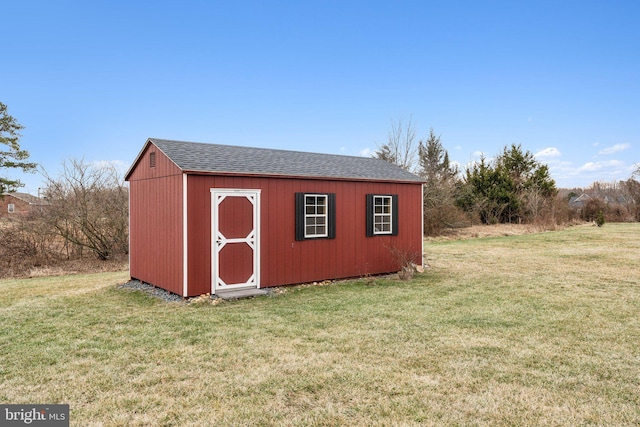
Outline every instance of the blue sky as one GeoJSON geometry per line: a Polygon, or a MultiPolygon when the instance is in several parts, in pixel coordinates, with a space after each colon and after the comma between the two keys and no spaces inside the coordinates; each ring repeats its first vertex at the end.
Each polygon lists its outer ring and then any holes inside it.
{"type": "MultiPolygon", "coordinates": [[[[594,181],[610,182],[629,178],[640,157],[640,4],[636,1],[271,1],[42,1],[20,0],[2,4],[0,99],[23,126],[21,144],[50,175],[57,175],[62,161],[74,158],[89,162],[114,161],[126,170],[148,137],[366,156],[385,142],[392,120],[412,121],[422,140],[433,127],[452,159],[464,166],[483,153],[490,158],[514,142],[548,165],[559,187],[589,186],[594,181]]],[[[43,181],[39,175],[8,174],[26,182],[25,191],[36,194],[43,181]]]]}

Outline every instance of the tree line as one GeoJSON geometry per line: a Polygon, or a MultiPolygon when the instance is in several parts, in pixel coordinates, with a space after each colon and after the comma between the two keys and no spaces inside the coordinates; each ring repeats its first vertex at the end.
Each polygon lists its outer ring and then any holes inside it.
{"type": "MultiPolygon", "coordinates": [[[[536,223],[551,226],[578,219],[592,221],[602,218],[608,221],[640,220],[640,183],[633,178],[640,173],[640,164],[630,180],[611,185],[595,184],[580,210],[570,209],[568,201],[585,191],[578,189],[567,194],[560,194],[547,166],[537,161],[532,153],[515,144],[507,145],[493,158],[482,157],[462,170],[451,162],[439,136],[431,128],[426,139],[419,139],[411,120],[406,124],[393,120],[386,143],[380,146],[374,155],[424,177],[424,229],[426,235],[438,235],[444,230],[473,224],[520,223],[536,223]]],[[[31,267],[66,259],[81,259],[88,256],[103,260],[128,254],[128,188],[118,170],[111,164],[91,164],[81,160],[73,159],[62,163],[62,171],[54,177],[41,170],[46,182],[44,209],[34,210],[31,214],[0,223],[0,275],[11,271],[18,274],[31,267]]],[[[0,172],[13,168],[34,173],[38,164],[29,161],[29,152],[19,147],[20,130],[24,128],[8,113],[6,104],[0,103],[0,145],[8,147],[0,152],[0,172]]],[[[18,190],[22,184],[18,181],[0,176],[0,195],[18,190]]]]}
{"type": "MultiPolygon", "coordinates": [[[[610,220],[640,220],[640,184],[633,177],[617,185],[625,191],[625,206],[606,203],[602,197],[595,197],[586,203],[585,209],[572,209],[568,202],[572,195],[561,195],[547,165],[540,163],[530,151],[524,150],[520,144],[507,145],[491,159],[484,156],[461,171],[457,165],[452,164],[439,136],[431,128],[426,139],[417,140],[416,131],[410,119],[406,125],[399,121],[392,121],[386,143],[379,146],[375,153],[375,157],[391,162],[424,178],[424,229],[426,235],[437,235],[445,229],[476,223],[485,224],[512,223],[538,224],[552,226],[577,220],[593,221],[598,214],[610,220]]],[[[640,165],[635,173],[640,174],[640,165]]]]}

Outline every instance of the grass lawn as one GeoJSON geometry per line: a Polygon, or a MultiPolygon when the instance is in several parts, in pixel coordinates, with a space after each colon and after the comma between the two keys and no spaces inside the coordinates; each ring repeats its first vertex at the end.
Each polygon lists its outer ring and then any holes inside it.
{"type": "Polygon", "coordinates": [[[429,269],[409,282],[383,280],[336,283],[327,286],[293,287],[274,296],[216,304],[165,303],[135,291],[116,288],[128,278],[126,272],[0,281],[0,403],[69,403],[72,426],[328,425],[405,426],[418,425],[568,425],[640,425],[640,224],[607,224],[601,228],[581,226],[562,231],[527,235],[426,243],[429,269]]]}

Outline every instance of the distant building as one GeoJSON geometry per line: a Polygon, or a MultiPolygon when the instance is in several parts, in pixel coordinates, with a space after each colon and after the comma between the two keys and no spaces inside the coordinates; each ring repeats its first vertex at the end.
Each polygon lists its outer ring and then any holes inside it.
{"type": "Polygon", "coordinates": [[[47,201],[27,193],[15,192],[11,193],[3,193],[0,199],[0,218],[10,217],[16,215],[26,215],[30,213],[35,209],[48,205],[47,201]]]}
{"type": "Polygon", "coordinates": [[[571,207],[580,211],[592,197],[585,193],[581,194],[583,195],[578,196],[574,196],[570,198],[569,203],[570,207],[571,207]]]}

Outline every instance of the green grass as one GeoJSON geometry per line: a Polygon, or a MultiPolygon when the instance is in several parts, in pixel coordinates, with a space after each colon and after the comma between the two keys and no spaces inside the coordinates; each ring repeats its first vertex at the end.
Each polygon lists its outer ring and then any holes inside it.
{"type": "Polygon", "coordinates": [[[289,288],[280,295],[211,305],[166,303],[116,286],[126,280],[126,272],[0,281],[0,403],[70,403],[72,426],[211,425],[401,425],[639,425],[640,417],[640,224],[607,224],[603,227],[576,227],[559,232],[425,244],[430,269],[410,282],[384,280],[343,282],[325,286],[289,288]]]}

